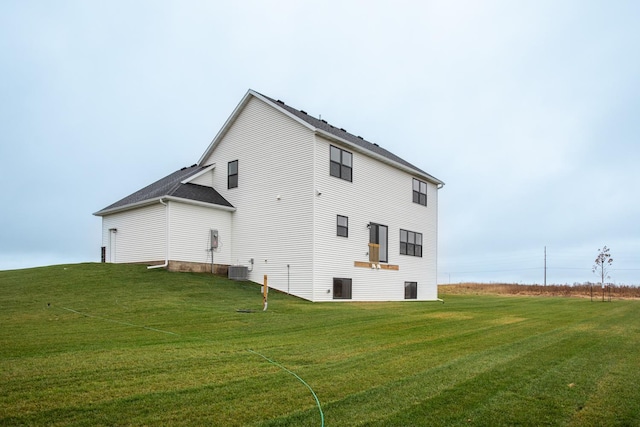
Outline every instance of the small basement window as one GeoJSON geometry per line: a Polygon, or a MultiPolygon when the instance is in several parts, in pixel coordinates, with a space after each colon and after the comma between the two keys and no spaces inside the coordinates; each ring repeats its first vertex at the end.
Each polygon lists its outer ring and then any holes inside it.
{"type": "Polygon", "coordinates": [[[333,299],[352,299],[352,278],[333,278],[333,299]]]}
{"type": "Polygon", "coordinates": [[[405,282],[405,299],[417,299],[417,282],[405,282]]]}

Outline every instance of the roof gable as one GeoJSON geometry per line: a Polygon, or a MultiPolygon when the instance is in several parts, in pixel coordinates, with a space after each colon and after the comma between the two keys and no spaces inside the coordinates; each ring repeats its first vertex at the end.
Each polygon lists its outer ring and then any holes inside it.
{"type": "Polygon", "coordinates": [[[374,143],[369,142],[360,136],[353,135],[342,128],[338,128],[325,121],[309,115],[303,110],[299,110],[287,105],[283,102],[261,94],[250,89],[240,102],[200,159],[199,164],[206,160],[234,122],[251,97],[255,97],[272,106],[311,130],[330,139],[335,139],[368,155],[406,170],[438,185],[444,185],[444,183],[416,166],[374,143]]]}
{"type": "Polygon", "coordinates": [[[211,165],[203,166],[192,165],[191,167],[185,167],[141,189],[93,214],[99,216],[143,205],[147,202],[153,202],[165,197],[169,197],[204,203],[217,205],[229,208],[234,208],[231,204],[213,188],[190,183],[189,180],[202,173],[211,170],[211,165]]]}

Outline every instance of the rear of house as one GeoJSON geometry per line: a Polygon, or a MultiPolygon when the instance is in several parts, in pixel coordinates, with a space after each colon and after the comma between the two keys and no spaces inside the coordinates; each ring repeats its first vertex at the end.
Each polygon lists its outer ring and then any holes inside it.
{"type": "Polygon", "coordinates": [[[395,301],[407,299],[437,300],[437,184],[373,157],[352,147],[317,136],[316,149],[316,186],[321,195],[316,198],[315,209],[314,300],[350,299],[360,301],[395,301]],[[351,180],[329,174],[331,153],[338,151],[352,159],[351,180]],[[414,185],[418,191],[414,193],[414,185]]]}
{"type": "Polygon", "coordinates": [[[221,272],[229,265],[246,267],[248,279],[260,283],[267,274],[270,287],[313,301],[388,301],[437,299],[437,191],[444,183],[379,146],[250,89],[195,166],[183,169],[96,213],[103,218],[103,242],[107,262],[148,262],[170,267],[216,265],[221,272]],[[212,239],[212,230],[216,231],[215,248],[212,239]]]}

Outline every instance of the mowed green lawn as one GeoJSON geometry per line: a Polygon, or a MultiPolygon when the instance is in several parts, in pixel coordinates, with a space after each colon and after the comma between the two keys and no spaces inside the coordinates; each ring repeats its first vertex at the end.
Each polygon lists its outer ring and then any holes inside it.
{"type": "Polygon", "coordinates": [[[640,301],[591,302],[587,299],[441,295],[447,303],[311,303],[271,291],[268,310],[263,312],[259,286],[248,282],[240,283],[205,275],[149,270],[142,266],[80,264],[0,272],[0,425],[192,425],[335,426],[568,425],[573,426],[640,425],[640,301]]]}

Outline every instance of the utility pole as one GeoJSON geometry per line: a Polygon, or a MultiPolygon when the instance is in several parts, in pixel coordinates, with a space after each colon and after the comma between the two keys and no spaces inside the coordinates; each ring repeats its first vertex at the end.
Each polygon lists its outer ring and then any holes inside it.
{"type": "Polygon", "coordinates": [[[546,288],[547,282],[547,267],[546,262],[547,258],[546,253],[546,245],[544,248],[544,285],[546,288]]]}

